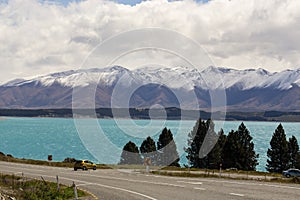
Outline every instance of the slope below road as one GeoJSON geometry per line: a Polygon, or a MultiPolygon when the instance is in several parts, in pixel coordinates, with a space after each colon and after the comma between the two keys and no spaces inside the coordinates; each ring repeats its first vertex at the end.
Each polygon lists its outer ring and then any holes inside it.
{"type": "Polygon", "coordinates": [[[50,181],[55,181],[56,175],[58,175],[60,180],[63,184],[70,185],[75,182],[78,187],[90,191],[96,195],[98,199],[149,199],[153,200],[186,199],[201,199],[206,200],[223,199],[228,200],[237,199],[280,200],[284,199],[295,200],[299,200],[300,190],[299,185],[287,184],[266,183],[251,181],[228,180],[215,178],[189,178],[167,177],[137,173],[129,170],[104,170],[74,171],[69,168],[61,168],[45,166],[41,166],[4,162],[0,162],[0,173],[13,174],[17,175],[23,173],[26,177],[40,178],[41,176],[50,181]]]}

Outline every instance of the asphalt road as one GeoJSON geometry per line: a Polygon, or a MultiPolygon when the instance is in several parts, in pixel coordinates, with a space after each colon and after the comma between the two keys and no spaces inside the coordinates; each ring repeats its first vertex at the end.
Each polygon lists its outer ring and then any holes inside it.
{"type": "Polygon", "coordinates": [[[257,181],[247,181],[206,178],[183,178],[148,175],[128,170],[102,170],[74,171],[70,168],[61,168],[11,163],[5,162],[0,162],[0,173],[20,175],[23,173],[27,177],[40,178],[42,175],[45,180],[56,181],[56,175],[58,175],[60,182],[67,185],[71,185],[74,181],[79,188],[85,189],[93,193],[99,199],[107,199],[111,200],[115,199],[134,200],[142,199],[159,200],[181,200],[185,199],[192,200],[213,200],[217,199],[224,200],[283,200],[299,200],[300,196],[300,185],[288,184],[256,182],[257,181]]]}

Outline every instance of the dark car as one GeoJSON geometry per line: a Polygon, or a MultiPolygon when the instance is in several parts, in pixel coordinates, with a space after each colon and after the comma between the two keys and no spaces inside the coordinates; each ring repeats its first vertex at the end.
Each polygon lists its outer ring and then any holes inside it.
{"type": "Polygon", "coordinates": [[[300,177],[300,170],[298,169],[288,169],[290,170],[283,171],[283,176],[288,177],[286,178],[295,177],[300,177]]]}

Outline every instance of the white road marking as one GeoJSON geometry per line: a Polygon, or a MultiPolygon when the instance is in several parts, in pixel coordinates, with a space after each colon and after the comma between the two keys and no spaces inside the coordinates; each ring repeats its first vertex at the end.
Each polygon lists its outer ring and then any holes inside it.
{"type": "Polygon", "coordinates": [[[196,185],[201,185],[204,183],[200,182],[194,182],[182,181],[178,181],[176,182],[189,184],[196,185]]]}
{"type": "MultiPolygon", "coordinates": [[[[149,196],[148,195],[137,192],[130,190],[122,188],[106,185],[95,183],[90,183],[86,182],[86,184],[80,184],[83,185],[94,185],[106,188],[117,190],[133,194],[135,194],[135,195],[144,197],[148,199],[154,200],[158,200],[156,198],[149,196]]],[[[70,180],[74,181],[73,179],[69,179],[69,178],[62,177],[62,179],[70,180]]],[[[79,181],[81,180],[77,180],[75,181],[79,181]]]]}
{"type": "MultiPolygon", "coordinates": [[[[200,180],[204,182],[226,183],[229,184],[238,185],[261,186],[286,189],[300,190],[300,187],[296,187],[292,186],[275,184],[259,183],[246,182],[236,181],[221,180],[207,179],[195,178],[194,181],[200,180]]],[[[96,170],[95,172],[91,171],[93,173],[88,173],[88,174],[84,172],[82,174],[80,173],[75,173],[73,172],[71,173],[70,168],[56,168],[54,169],[49,166],[42,166],[44,167],[39,167],[40,169],[44,169],[48,171],[51,170],[51,171],[56,170],[60,175],[60,171],[62,173],[74,174],[78,175],[87,176],[95,176],[96,170]]],[[[190,182],[191,178],[168,177],[162,176],[158,176],[162,179],[166,179],[179,180],[185,180],[186,182],[190,182]]],[[[31,174],[26,172],[28,167],[20,164],[14,163],[13,164],[9,164],[7,165],[8,169],[13,168],[17,169],[16,167],[10,166],[8,165],[17,165],[23,168],[24,175],[29,174],[31,174]]],[[[159,185],[163,185],[166,183],[152,182],[144,181],[139,181],[139,182],[159,185]]],[[[170,186],[181,187],[185,187],[180,185],[175,185],[169,184],[170,186]]],[[[144,176],[146,175],[140,174],[136,174],[136,175],[140,176],[144,176]]],[[[135,180],[131,179],[132,180],[128,179],[127,181],[129,180],[133,182],[135,182],[135,180]]],[[[123,180],[125,181],[127,179],[120,179],[118,180],[123,180]]],[[[79,181],[81,183],[85,183],[87,182],[79,181]]],[[[37,170],[35,171],[40,171],[45,172],[42,170],[37,170]]],[[[2,169],[0,171],[8,171],[2,169]]],[[[106,177],[102,177],[100,175],[100,178],[106,178],[106,177]]],[[[231,195],[233,195],[237,193],[231,193],[231,195]]],[[[107,179],[108,178],[112,178],[107,176],[107,179]]],[[[158,177],[156,176],[151,176],[154,177],[158,177]]],[[[29,168],[31,168],[30,166],[29,164],[29,168]]],[[[242,194],[237,194],[239,195],[241,195],[242,194]]]]}
{"type": "Polygon", "coordinates": [[[234,193],[228,193],[231,195],[235,196],[244,197],[246,195],[242,194],[234,193]]]}
{"type": "MultiPolygon", "coordinates": [[[[132,179],[125,178],[121,178],[106,176],[101,176],[93,174],[88,173],[77,173],[77,175],[82,176],[87,176],[89,175],[94,177],[106,179],[113,180],[118,180],[130,182],[141,183],[146,183],[155,185],[159,185],[175,187],[183,188],[186,186],[174,184],[162,182],[145,181],[132,179]]],[[[25,176],[27,174],[32,174],[30,173],[24,172],[25,176]]],[[[69,174],[74,174],[74,172],[70,173],[66,172],[63,172],[69,174]]],[[[46,171],[40,170],[35,170],[38,171],[44,172],[46,171]]],[[[152,175],[148,175],[146,176],[150,176],[152,175]]]]}
{"type": "Polygon", "coordinates": [[[129,190],[125,189],[112,186],[105,185],[99,184],[94,184],[99,186],[102,187],[106,187],[106,188],[118,190],[134,194],[140,196],[144,197],[148,199],[154,200],[158,200],[157,199],[144,194],[129,190]]]}
{"type": "Polygon", "coordinates": [[[94,185],[94,183],[84,183],[82,184],[77,184],[76,186],[80,187],[81,186],[94,185]]]}
{"type": "MultiPolygon", "coordinates": [[[[91,175],[94,177],[106,179],[113,180],[118,180],[130,182],[139,183],[146,183],[156,185],[160,185],[176,187],[184,188],[186,186],[174,184],[162,182],[145,181],[133,179],[123,178],[121,178],[106,176],[93,175],[95,174],[91,175]]],[[[84,176],[82,175],[86,176],[86,174],[78,174],[80,176],[84,176]]]]}
{"type": "Polygon", "coordinates": [[[195,190],[203,190],[203,191],[207,189],[205,188],[194,187],[195,190]]]}
{"type": "MultiPolygon", "coordinates": [[[[106,188],[117,190],[133,194],[144,197],[148,199],[154,200],[158,200],[156,198],[149,196],[148,195],[137,192],[130,190],[129,190],[122,188],[106,185],[96,183],[92,183],[84,181],[76,180],[77,179],[72,179],[64,177],[60,177],[60,179],[62,179],[78,182],[84,183],[82,184],[78,184],[81,185],[94,185],[106,188]]],[[[34,176],[41,176],[46,177],[53,178],[55,177],[43,174],[38,174],[28,173],[26,174],[30,174],[34,176]]]]}
{"type": "MultiPolygon", "coordinates": [[[[249,182],[233,181],[221,180],[201,179],[201,181],[206,182],[222,183],[226,183],[236,185],[241,185],[258,186],[263,186],[276,188],[289,189],[293,189],[300,190],[300,187],[296,187],[285,185],[279,185],[264,183],[253,183],[249,182]]],[[[161,178],[168,179],[178,180],[179,179],[183,180],[187,180],[187,182],[191,180],[191,178],[179,177],[175,177],[161,176],[161,178]]],[[[143,175],[141,174],[140,174],[141,176],[143,175]]]]}

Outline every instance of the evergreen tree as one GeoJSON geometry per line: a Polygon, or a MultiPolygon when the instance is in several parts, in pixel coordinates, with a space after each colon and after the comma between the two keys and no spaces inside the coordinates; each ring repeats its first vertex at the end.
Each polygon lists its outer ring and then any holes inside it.
{"type": "Polygon", "coordinates": [[[119,164],[142,164],[141,156],[140,156],[138,148],[135,143],[134,143],[130,141],[123,147],[122,155],[121,153],[121,158],[119,164]]]}
{"type": "Polygon", "coordinates": [[[192,131],[189,133],[188,138],[188,148],[185,149],[188,155],[187,156],[188,162],[189,160],[189,165],[193,168],[199,168],[203,167],[202,161],[201,160],[199,156],[199,152],[203,142],[204,138],[206,134],[205,122],[200,119],[198,119],[192,131]]]}
{"type": "Polygon", "coordinates": [[[189,161],[189,165],[194,168],[215,168],[220,162],[221,157],[219,151],[220,151],[219,147],[215,147],[218,143],[218,136],[214,130],[214,124],[211,120],[203,121],[199,119],[188,136],[188,148],[185,149],[185,151],[188,155],[186,156],[189,161]]]}
{"type": "Polygon", "coordinates": [[[300,152],[299,152],[296,157],[295,168],[300,169],[300,152]]]}
{"type": "Polygon", "coordinates": [[[154,141],[149,135],[142,143],[140,149],[140,151],[144,159],[148,157],[149,158],[150,158],[153,165],[156,165],[157,163],[157,157],[156,146],[154,141]]]}
{"type": "Polygon", "coordinates": [[[212,120],[208,119],[206,122],[206,127],[207,132],[201,147],[199,153],[200,158],[202,158],[204,166],[202,167],[210,169],[217,169],[221,161],[221,151],[222,151],[219,145],[218,146],[218,141],[219,135],[214,131],[215,126],[212,120]]]}
{"type": "Polygon", "coordinates": [[[189,154],[185,157],[188,159],[188,165],[194,168],[200,168],[199,161],[199,157],[198,155],[200,147],[200,143],[202,140],[200,137],[200,125],[202,128],[203,122],[201,119],[198,119],[195,124],[192,131],[188,134],[188,138],[187,143],[188,141],[188,147],[184,149],[187,154],[189,154]]]}
{"type": "Polygon", "coordinates": [[[255,170],[257,165],[258,165],[258,161],[257,160],[259,156],[259,154],[256,154],[256,153],[254,149],[254,144],[252,140],[253,139],[249,131],[243,123],[242,122],[238,129],[239,139],[240,139],[239,142],[241,143],[242,155],[241,161],[243,168],[241,169],[246,170],[255,170]]]}
{"type": "Polygon", "coordinates": [[[286,139],[286,135],[282,125],[280,123],[274,132],[270,143],[271,148],[268,149],[267,154],[268,158],[266,168],[269,172],[274,172],[281,173],[282,171],[287,169],[289,165],[289,160],[290,160],[289,156],[289,152],[288,143],[286,139]]]}
{"type": "Polygon", "coordinates": [[[241,125],[239,126],[237,131],[231,131],[228,136],[226,142],[224,146],[224,150],[223,154],[224,158],[224,167],[227,168],[234,167],[243,170],[255,170],[258,163],[257,159],[259,155],[255,153],[254,147],[254,143],[252,142],[252,138],[249,131],[244,124],[245,123],[241,123],[241,125]]]}
{"type": "Polygon", "coordinates": [[[291,169],[292,168],[295,168],[299,166],[300,165],[299,160],[300,154],[299,150],[299,146],[297,140],[295,136],[291,136],[293,137],[289,138],[288,146],[289,148],[290,164],[291,169]]]}
{"type": "Polygon", "coordinates": [[[238,135],[236,131],[232,130],[228,133],[228,135],[226,141],[224,145],[223,152],[223,167],[226,168],[241,168],[240,164],[238,162],[238,158],[240,155],[239,156],[240,145],[238,142],[238,135]]]}
{"type": "Polygon", "coordinates": [[[218,140],[211,152],[208,155],[210,163],[209,164],[208,168],[211,169],[219,169],[220,165],[223,161],[223,148],[225,144],[226,140],[226,135],[224,133],[223,129],[221,129],[218,134],[218,140]]]}
{"type": "Polygon", "coordinates": [[[179,160],[179,156],[178,154],[176,145],[173,139],[173,135],[169,129],[165,128],[161,131],[163,132],[160,134],[158,142],[157,141],[158,157],[157,164],[163,166],[169,165],[170,166],[175,166],[180,167],[179,160]]]}

